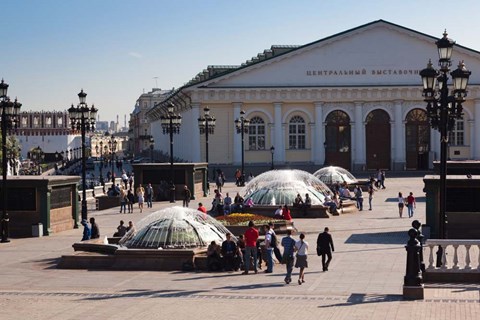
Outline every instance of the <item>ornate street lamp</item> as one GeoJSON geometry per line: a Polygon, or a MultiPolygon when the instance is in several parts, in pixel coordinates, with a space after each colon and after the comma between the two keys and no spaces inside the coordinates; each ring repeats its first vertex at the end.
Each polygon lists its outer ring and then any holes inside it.
{"type": "Polygon", "coordinates": [[[164,134],[170,134],[170,152],[171,178],[171,182],[170,202],[175,202],[175,185],[173,165],[174,158],[173,157],[173,134],[177,134],[180,132],[180,128],[182,119],[181,115],[174,113],[174,106],[171,102],[167,109],[167,113],[160,117],[162,129],[164,134]]]}
{"type": "Polygon", "coordinates": [[[2,213],[0,227],[1,238],[0,242],[5,243],[10,242],[9,238],[9,216],[7,210],[8,205],[7,190],[7,147],[6,145],[7,133],[14,131],[17,127],[19,123],[19,112],[22,104],[17,101],[17,99],[12,103],[7,95],[9,85],[2,79],[0,85],[0,91],[1,119],[2,149],[2,213]]]}
{"type": "MultiPolygon", "coordinates": [[[[110,152],[111,158],[110,156],[111,164],[112,184],[114,187],[115,183],[115,173],[114,169],[115,157],[115,153],[117,149],[117,140],[115,140],[113,133],[110,137],[110,138],[107,143],[110,150],[110,152]]],[[[108,135],[108,132],[105,134],[108,135]]]]}
{"type": "Polygon", "coordinates": [[[273,145],[272,145],[270,149],[271,155],[271,170],[274,170],[274,155],[275,149],[273,145]]]}
{"type": "MultiPolygon", "coordinates": [[[[86,98],[87,94],[82,89],[78,96],[80,101],[76,108],[72,103],[72,106],[68,109],[70,121],[72,129],[81,131],[81,142],[82,178],[82,194],[83,198],[81,204],[81,214],[82,220],[86,220],[87,218],[86,186],[86,144],[85,140],[86,132],[94,132],[96,116],[98,110],[93,105],[90,109],[86,103],[86,98]]],[[[75,221],[75,225],[77,228],[77,221],[75,221]]]]}
{"type": "Polygon", "coordinates": [[[152,163],[154,162],[153,158],[154,142],[153,136],[150,136],[149,142],[150,144],[150,162],[152,163]]]}
{"type": "Polygon", "coordinates": [[[243,109],[240,113],[240,118],[235,119],[236,132],[240,134],[241,134],[241,185],[243,186],[245,182],[244,169],[244,134],[247,134],[250,122],[250,120],[245,118],[245,112],[243,109]]]}
{"type": "Polygon", "coordinates": [[[207,106],[204,109],[204,115],[199,118],[198,117],[198,122],[200,133],[201,134],[205,134],[206,150],[206,157],[207,169],[206,173],[207,177],[207,183],[208,185],[209,169],[208,171],[209,157],[209,136],[210,134],[214,134],[215,124],[216,120],[214,116],[210,114],[210,110],[207,106]]]}
{"type": "Polygon", "coordinates": [[[448,76],[448,72],[450,71],[452,51],[455,42],[447,37],[448,34],[444,31],[443,38],[436,42],[438,50],[439,58],[438,64],[440,68],[437,72],[433,67],[430,60],[426,68],[419,73],[422,79],[424,101],[428,103],[426,108],[431,127],[440,132],[440,141],[441,145],[440,154],[440,201],[439,205],[440,219],[438,234],[439,238],[447,239],[446,191],[447,159],[447,148],[449,136],[449,132],[453,130],[456,119],[462,119],[463,115],[462,110],[462,104],[465,100],[467,93],[466,89],[471,72],[466,69],[463,61],[459,62],[457,69],[450,73],[453,84],[453,90],[449,91],[447,86],[448,76]]]}

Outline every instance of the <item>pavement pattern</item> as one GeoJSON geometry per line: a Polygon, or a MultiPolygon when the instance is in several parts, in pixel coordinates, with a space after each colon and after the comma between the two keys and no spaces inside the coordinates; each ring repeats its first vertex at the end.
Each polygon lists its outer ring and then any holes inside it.
{"type": "MultiPolygon", "coordinates": [[[[12,239],[9,244],[0,244],[0,319],[193,319],[262,319],[266,318],[285,319],[297,318],[308,319],[436,319],[480,319],[480,289],[478,284],[431,284],[426,287],[424,300],[411,301],[402,299],[403,276],[405,272],[407,232],[414,218],[425,223],[425,201],[422,177],[387,178],[386,189],[374,193],[373,210],[369,211],[365,192],[364,211],[332,217],[328,219],[295,219],[295,225],[299,231],[305,233],[309,248],[309,267],[306,271],[304,285],[297,284],[298,269],[294,270],[292,284],[284,284],[285,267],[277,263],[272,274],[263,273],[243,275],[238,272],[179,272],[80,270],[62,270],[56,268],[59,256],[73,253],[72,244],[82,238],[82,228],[39,238],[12,239]],[[316,238],[326,225],[334,238],[335,250],[328,272],[323,272],[320,258],[315,255],[316,238]],[[399,190],[406,196],[411,190],[417,198],[417,208],[413,219],[409,219],[405,209],[402,220],[399,218],[396,200],[399,190]]],[[[120,219],[137,221],[154,211],[174,205],[168,202],[156,202],[152,209],[145,209],[141,215],[136,207],[134,214],[119,214],[119,208],[89,212],[98,222],[102,236],[113,234],[120,219]]],[[[241,189],[228,182],[223,191],[233,196],[241,189]]],[[[190,207],[196,207],[199,201],[209,205],[214,196],[191,201],[190,207]]]]}

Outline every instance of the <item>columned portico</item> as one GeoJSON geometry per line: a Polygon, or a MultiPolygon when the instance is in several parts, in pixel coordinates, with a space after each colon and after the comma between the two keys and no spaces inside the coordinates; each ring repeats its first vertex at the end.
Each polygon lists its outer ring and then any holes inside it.
{"type": "Polygon", "coordinates": [[[324,102],[314,102],[314,109],[315,125],[313,129],[314,131],[313,160],[314,164],[318,165],[322,165],[325,161],[325,149],[324,145],[325,139],[325,129],[323,123],[324,123],[323,118],[323,110],[324,102]]]}
{"type": "Polygon", "coordinates": [[[363,117],[363,102],[358,102],[358,101],[354,103],[354,129],[352,130],[354,133],[353,165],[353,170],[359,171],[364,169],[366,164],[365,143],[365,131],[363,117]]]}
{"type": "Polygon", "coordinates": [[[393,150],[394,148],[393,157],[393,170],[403,170],[406,164],[405,141],[404,120],[402,110],[403,104],[403,100],[395,100],[394,103],[394,119],[393,128],[394,132],[392,132],[393,142],[393,150]]]}
{"type": "Polygon", "coordinates": [[[274,105],[274,144],[275,149],[274,158],[275,163],[285,163],[285,135],[282,120],[282,102],[275,102],[274,105]]]}

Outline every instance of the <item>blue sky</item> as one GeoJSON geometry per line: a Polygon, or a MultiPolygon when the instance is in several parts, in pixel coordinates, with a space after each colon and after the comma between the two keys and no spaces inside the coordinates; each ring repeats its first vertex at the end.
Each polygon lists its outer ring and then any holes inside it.
{"type": "Polygon", "coordinates": [[[165,89],[181,86],[209,65],[238,65],[273,45],[284,44],[302,45],[380,19],[384,20],[431,35],[440,37],[446,27],[450,37],[459,44],[480,51],[479,22],[477,17],[480,7],[480,1],[457,1],[405,0],[389,1],[305,0],[239,1],[217,0],[173,0],[169,1],[137,0],[2,0],[0,25],[2,32],[2,48],[0,52],[0,74],[10,86],[8,94],[23,103],[22,110],[66,110],[71,103],[78,103],[77,95],[82,87],[87,94],[87,102],[98,107],[101,120],[113,120],[118,113],[122,125],[124,115],[131,112],[138,96],[156,86],[165,89]]]}

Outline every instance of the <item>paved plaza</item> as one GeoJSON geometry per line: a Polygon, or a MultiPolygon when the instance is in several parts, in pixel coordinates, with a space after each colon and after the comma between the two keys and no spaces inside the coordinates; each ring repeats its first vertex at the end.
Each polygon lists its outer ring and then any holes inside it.
{"type": "MultiPolygon", "coordinates": [[[[82,238],[82,228],[40,238],[12,239],[11,244],[0,244],[0,319],[214,319],[375,319],[480,319],[479,285],[430,284],[425,291],[425,300],[407,301],[402,299],[402,287],[405,270],[407,232],[413,219],[409,219],[406,210],[403,219],[399,218],[396,200],[399,190],[405,195],[412,191],[417,198],[417,208],[413,218],[425,223],[425,201],[422,177],[387,178],[386,189],[375,192],[372,211],[368,211],[368,200],[364,203],[365,211],[322,219],[296,219],[295,224],[299,231],[306,233],[306,240],[309,244],[309,267],[306,272],[304,285],[297,285],[298,269],[294,270],[293,282],[287,286],[283,281],[285,270],[284,265],[276,265],[272,274],[263,273],[243,275],[238,272],[179,272],[79,270],[61,270],[56,268],[59,256],[73,253],[72,244],[82,238]],[[320,257],[315,255],[316,237],[325,226],[329,227],[334,240],[335,252],[328,272],[322,272],[320,257]]],[[[120,219],[138,221],[152,211],[171,206],[171,203],[154,203],[154,208],[131,214],[118,214],[118,208],[89,213],[95,216],[102,236],[113,234],[120,219]]],[[[229,183],[224,190],[234,195],[239,188],[229,183]]],[[[191,203],[194,208],[198,201],[210,204],[211,196],[191,203]]]]}

